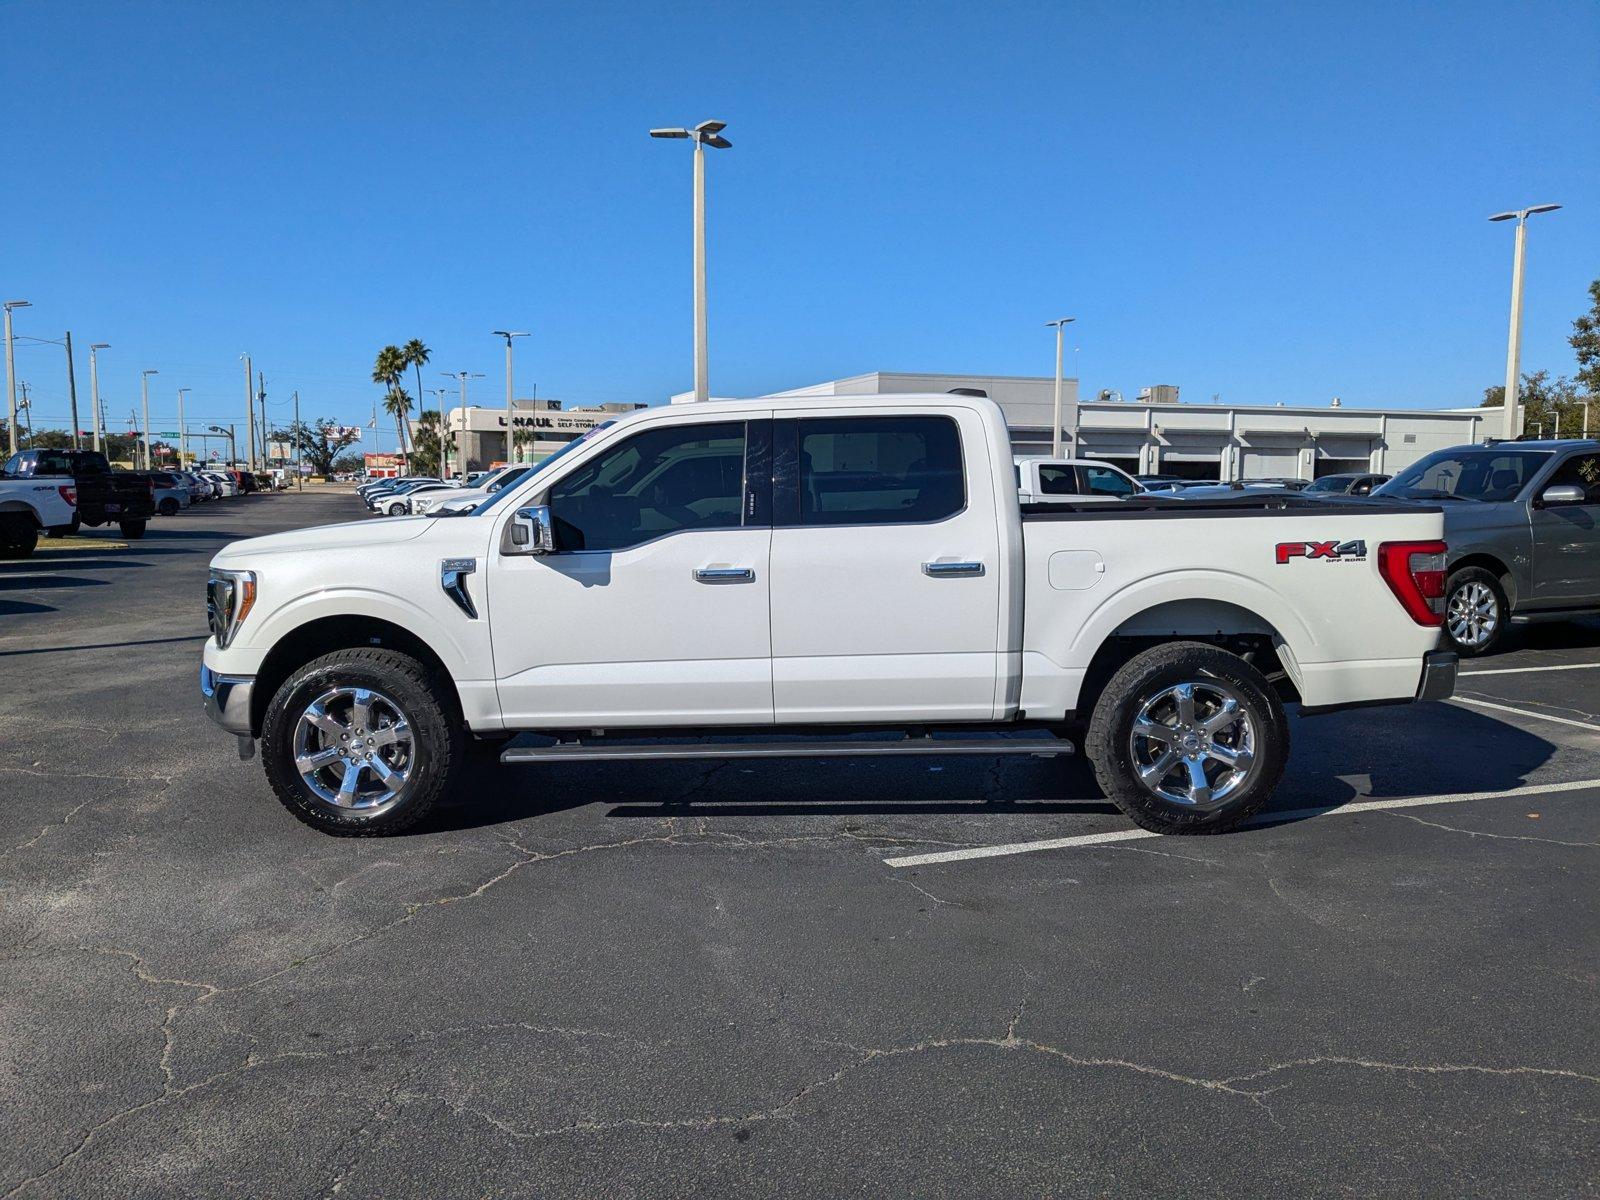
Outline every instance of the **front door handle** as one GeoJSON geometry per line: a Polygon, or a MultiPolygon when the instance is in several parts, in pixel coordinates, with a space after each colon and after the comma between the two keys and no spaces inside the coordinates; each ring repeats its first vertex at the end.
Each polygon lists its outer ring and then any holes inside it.
{"type": "Polygon", "coordinates": [[[755,575],[754,569],[746,567],[707,567],[695,569],[692,574],[697,581],[705,583],[753,582],[755,575]]]}
{"type": "Polygon", "coordinates": [[[922,563],[922,573],[932,577],[958,577],[983,575],[985,565],[980,561],[962,561],[937,560],[922,563]]]}

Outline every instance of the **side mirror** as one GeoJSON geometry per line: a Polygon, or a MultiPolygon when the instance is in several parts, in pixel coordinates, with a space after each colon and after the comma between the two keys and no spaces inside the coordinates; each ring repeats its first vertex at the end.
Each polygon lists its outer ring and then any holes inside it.
{"type": "Polygon", "coordinates": [[[553,553],[555,549],[551,514],[548,506],[538,505],[516,509],[507,528],[508,542],[504,552],[509,554],[526,555],[543,555],[553,553]]]}
{"type": "Polygon", "coordinates": [[[1587,500],[1586,489],[1579,484],[1558,484],[1546,488],[1540,496],[1541,504],[1546,506],[1559,505],[1582,504],[1587,500]]]}

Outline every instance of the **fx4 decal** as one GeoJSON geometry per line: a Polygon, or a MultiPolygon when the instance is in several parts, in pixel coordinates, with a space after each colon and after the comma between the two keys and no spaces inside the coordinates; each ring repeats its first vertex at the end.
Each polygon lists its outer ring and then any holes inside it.
{"type": "Polygon", "coordinates": [[[1322,559],[1333,561],[1357,561],[1365,559],[1367,551],[1365,540],[1355,540],[1342,542],[1331,541],[1323,542],[1288,542],[1276,544],[1276,562],[1280,565],[1286,564],[1293,558],[1322,559]]]}

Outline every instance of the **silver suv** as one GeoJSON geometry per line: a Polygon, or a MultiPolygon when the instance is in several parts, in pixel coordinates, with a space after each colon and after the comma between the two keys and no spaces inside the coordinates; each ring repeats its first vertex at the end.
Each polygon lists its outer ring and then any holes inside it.
{"type": "Polygon", "coordinates": [[[1600,610],[1600,441],[1592,440],[1520,440],[1451,448],[1430,454],[1372,493],[1373,497],[1443,502],[1449,573],[1446,584],[1446,634],[1462,656],[1481,655],[1497,647],[1512,618],[1556,617],[1600,610]]]}

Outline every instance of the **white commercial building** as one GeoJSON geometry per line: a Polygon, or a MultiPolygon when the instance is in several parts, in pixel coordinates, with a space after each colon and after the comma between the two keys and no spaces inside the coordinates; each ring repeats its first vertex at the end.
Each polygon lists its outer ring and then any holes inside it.
{"type": "MultiPolygon", "coordinates": [[[[517,461],[534,462],[556,452],[601,423],[646,406],[634,403],[609,403],[591,407],[567,408],[557,399],[515,400],[511,420],[518,435],[515,448],[517,461]]],[[[465,454],[467,472],[485,470],[510,461],[511,456],[506,433],[506,410],[504,404],[448,408],[443,419],[449,442],[452,470],[458,466],[458,455],[465,454]]]]}
{"type": "MultiPolygon", "coordinates": [[[[1109,461],[1134,474],[1167,474],[1200,479],[1282,477],[1314,478],[1333,473],[1374,471],[1392,474],[1435,450],[1499,435],[1500,409],[1431,410],[1339,407],[1237,406],[1176,402],[1177,389],[1163,384],[1147,390],[1157,401],[1089,401],[1078,404],[1077,428],[1065,430],[1065,452],[1109,461]]],[[[1054,378],[874,372],[776,393],[781,396],[972,392],[984,393],[1002,407],[1017,453],[1050,452],[1054,378]]],[[[1077,380],[1064,380],[1064,412],[1077,397],[1077,380]]]]}

